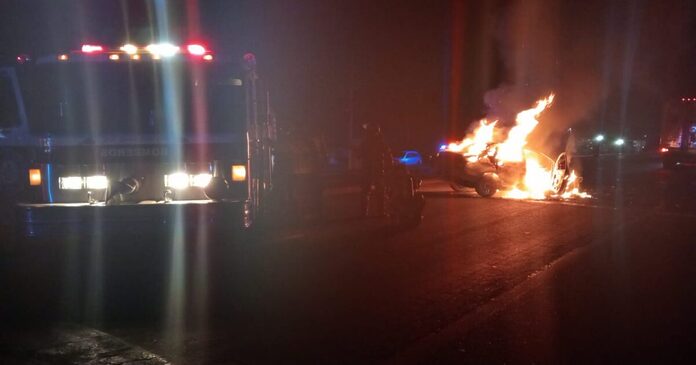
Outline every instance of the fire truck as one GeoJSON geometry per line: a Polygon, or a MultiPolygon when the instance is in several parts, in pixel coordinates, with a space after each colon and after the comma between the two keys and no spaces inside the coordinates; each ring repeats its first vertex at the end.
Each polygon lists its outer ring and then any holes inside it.
{"type": "Polygon", "coordinates": [[[275,138],[275,123],[268,101],[268,95],[257,73],[256,58],[251,52],[239,58],[219,56],[203,44],[192,43],[179,45],[164,42],[145,45],[127,44],[111,47],[86,43],[76,50],[37,57],[21,55],[0,67],[0,192],[5,200],[13,203],[17,225],[24,236],[38,235],[57,225],[76,224],[86,226],[99,222],[103,224],[137,222],[166,222],[178,217],[185,219],[205,218],[230,226],[249,227],[262,215],[272,186],[273,142],[275,138]]]}
{"type": "Polygon", "coordinates": [[[663,111],[662,126],[660,144],[660,150],[664,168],[672,169],[678,166],[696,165],[696,98],[681,98],[683,99],[672,102],[666,104],[663,111]]]}

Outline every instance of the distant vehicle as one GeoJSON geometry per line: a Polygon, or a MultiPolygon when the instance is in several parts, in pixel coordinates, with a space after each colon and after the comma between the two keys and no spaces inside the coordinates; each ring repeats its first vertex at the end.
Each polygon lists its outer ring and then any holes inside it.
{"type": "Polygon", "coordinates": [[[681,166],[696,166],[696,98],[683,98],[679,100],[666,104],[663,112],[660,145],[660,150],[664,168],[671,169],[681,166]]]}
{"type": "Polygon", "coordinates": [[[422,165],[423,161],[421,156],[419,152],[411,150],[406,150],[408,151],[404,151],[401,157],[396,158],[396,162],[406,166],[415,166],[422,165]]]}

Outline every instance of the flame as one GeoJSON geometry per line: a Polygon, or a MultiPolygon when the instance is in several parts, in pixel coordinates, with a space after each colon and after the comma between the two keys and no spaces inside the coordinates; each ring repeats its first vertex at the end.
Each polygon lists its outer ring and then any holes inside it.
{"type": "MultiPolygon", "coordinates": [[[[475,162],[481,158],[481,154],[488,150],[488,155],[496,158],[498,167],[503,167],[506,163],[525,162],[525,174],[520,180],[513,183],[511,188],[501,193],[504,197],[514,199],[542,199],[553,197],[552,176],[552,167],[544,166],[539,160],[538,155],[531,154],[525,149],[528,137],[534,130],[539,123],[538,118],[552,103],[555,95],[551,94],[549,96],[537,101],[534,107],[518,113],[515,120],[516,124],[508,131],[507,136],[503,141],[495,141],[495,134],[497,121],[489,122],[485,119],[481,120],[478,127],[468,136],[459,142],[449,144],[444,150],[460,153],[466,157],[469,162],[475,162]]],[[[587,198],[591,195],[580,191],[580,180],[573,170],[567,179],[565,192],[559,198],[566,199],[574,197],[587,198]]]]}

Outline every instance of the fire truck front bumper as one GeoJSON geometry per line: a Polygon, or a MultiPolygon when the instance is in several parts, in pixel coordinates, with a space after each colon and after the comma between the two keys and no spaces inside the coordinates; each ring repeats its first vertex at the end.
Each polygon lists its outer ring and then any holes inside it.
{"type": "Polygon", "coordinates": [[[166,203],[151,203],[112,205],[79,203],[37,204],[17,204],[17,232],[23,237],[45,237],[57,234],[80,234],[122,232],[156,231],[182,225],[186,227],[198,227],[205,225],[211,228],[242,229],[251,226],[251,213],[249,201],[229,201],[189,200],[187,201],[174,201],[166,203]]]}

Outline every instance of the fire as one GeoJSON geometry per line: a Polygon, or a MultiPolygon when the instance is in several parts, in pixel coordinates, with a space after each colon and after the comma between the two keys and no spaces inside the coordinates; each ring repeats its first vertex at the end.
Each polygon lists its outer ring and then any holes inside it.
{"type": "Polygon", "coordinates": [[[509,183],[502,193],[503,197],[515,199],[543,199],[551,197],[558,197],[565,199],[574,197],[587,198],[591,195],[580,191],[580,179],[573,170],[565,181],[565,188],[560,196],[554,196],[553,179],[553,162],[549,158],[544,165],[540,160],[540,156],[526,149],[527,139],[539,123],[538,118],[552,103],[555,95],[551,94],[547,97],[537,101],[534,107],[518,113],[515,120],[516,124],[509,130],[505,139],[501,141],[496,140],[496,126],[498,121],[481,120],[478,127],[468,136],[458,143],[450,143],[444,150],[460,153],[465,156],[468,162],[475,162],[491,156],[495,160],[498,170],[506,166],[524,163],[524,175],[509,183]]]}

